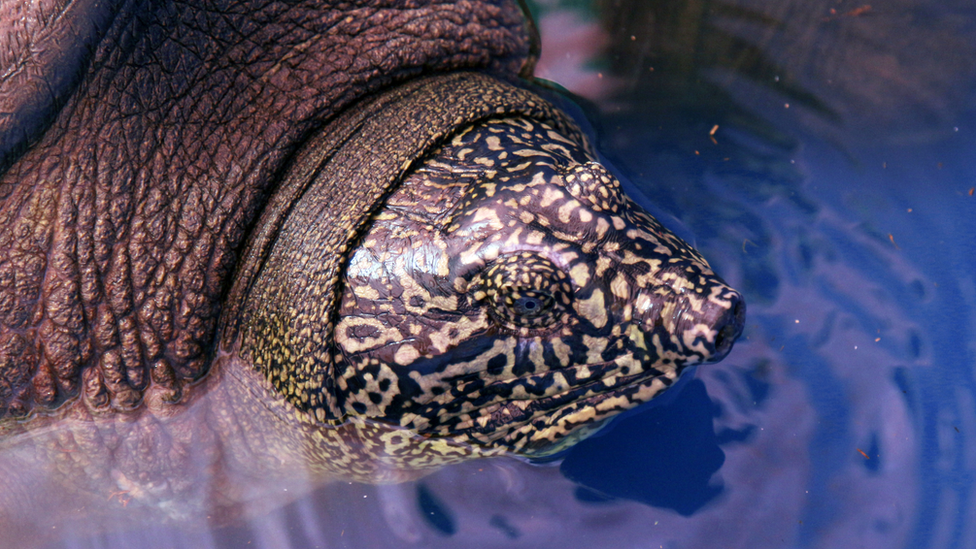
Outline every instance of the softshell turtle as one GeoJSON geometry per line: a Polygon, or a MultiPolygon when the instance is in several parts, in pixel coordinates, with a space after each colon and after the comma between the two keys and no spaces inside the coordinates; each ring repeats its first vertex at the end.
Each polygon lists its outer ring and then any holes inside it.
{"type": "Polygon", "coordinates": [[[79,510],[95,514],[125,507],[130,518],[224,517],[256,504],[273,505],[332,478],[395,483],[465,459],[509,453],[528,456],[552,455],[595,430],[608,417],[648,401],[675,381],[685,366],[724,358],[743,327],[742,297],[714,274],[701,256],[625,196],[579,129],[544,90],[531,88],[532,28],[517,5],[506,0],[322,2],[57,2],[20,3],[0,19],[8,28],[0,101],[3,105],[0,195],[0,523],[6,533],[56,525],[79,510]]]}

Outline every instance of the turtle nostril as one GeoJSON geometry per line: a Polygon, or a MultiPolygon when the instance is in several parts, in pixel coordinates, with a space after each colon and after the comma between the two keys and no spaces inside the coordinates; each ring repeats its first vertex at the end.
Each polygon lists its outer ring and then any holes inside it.
{"type": "Polygon", "coordinates": [[[745,305],[740,295],[736,294],[731,307],[716,325],[717,331],[714,342],[714,354],[710,360],[717,361],[725,357],[731,349],[735,341],[741,334],[745,320],[745,305]]]}
{"type": "Polygon", "coordinates": [[[731,324],[727,324],[719,330],[715,338],[715,358],[723,357],[731,347],[735,339],[735,329],[731,324]]]}
{"type": "MultiPolygon", "coordinates": [[[[733,316],[735,324],[737,325],[740,332],[743,327],[745,323],[746,309],[744,301],[740,298],[736,302],[733,309],[733,316]]],[[[738,337],[738,334],[735,335],[738,337]]]]}

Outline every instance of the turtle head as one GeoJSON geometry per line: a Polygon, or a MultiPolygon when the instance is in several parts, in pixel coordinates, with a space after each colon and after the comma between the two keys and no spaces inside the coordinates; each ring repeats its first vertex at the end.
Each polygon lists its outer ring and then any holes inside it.
{"type": "Polygon", "coordinates": [[[470,126],[427,156],[388,199],[351,256],[345,272],[335,337],[339,358],[335,371],[336,403],[342,414],[365,416],[413,430],[425,437],[437,437],[536,457],[559,451],[595,430],[607,418],[648,401],[670,386],[687,366],[723,359],[742,330],[745,308],[741,295],[718,278],[699,254],[624,195],[617,180],[581,144],[545,124],[523,118],[505,118],[470,126]]]}
{"type": "Polygon", "coordinates": [[[744,307],[741,296],[715,275],[700,255],[628,198],[571,120],[536,95],[478,74],[459,74],[417,81],[349,112],[306,145],[261,217],[230,295],[223,349],[260,373],[289,414],[334,438],[351,429],[363,444],[357,459],[343,437],[342,452],[327,459],[336,468],[358,467],[358,461],[383,460],[392,468],[423,469],[476,456],[506,453],[538,457],[560,451],[598,428],[605,419],[649,401],[673,384],[686,367],[723,358],[743,329],[744,307]]]}

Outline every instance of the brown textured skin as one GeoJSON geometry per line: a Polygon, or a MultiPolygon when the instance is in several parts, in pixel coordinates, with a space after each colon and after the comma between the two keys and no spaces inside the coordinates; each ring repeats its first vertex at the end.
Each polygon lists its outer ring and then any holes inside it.
{"type": "Polygon", "coordinates": [[[524,65],[529,46],[526,26],[516,5],[503,1],[434,2],[391,0],[341,3],[319,2],[258,3],[210,2],[125,4],[102,40],[80,85],[40,140],[5,172],[0,186],[0,418],[53,409],[78,395],[89,410],[134,410],[146,397],[176,402],[208,370],[217,317],[241,240],[294,146],[311,129],[365,94],[418,73],[474,66],[513,76],[524,65]]]}
{"type": "Polygon", "coordinates": [[[74,91],[85,71],[86,62],[95,46],[112,21],[117,0],[44,0],[22,1],[4,1],[0,13],[0,115],[0,173],[8,168],[13,159],[35,138],[41,133],[53,114],[74,91]]]}
{"type": "MultiPolygon", "coordinates": [[[[88,60],[84,55],[74,90],[52,89],[65,83],[44,80],[46,66],[33,67],[37,89],[59,93],[54,102],[34,104],[38,111],[57,113],[50,119],[36,114],[4,118],[0,183],[0,529],[5,544],[34,545],[67,529],[67,519],[78,518],[85,530],[100,529],[99,515],[111,526],[160,518],[219,520],[283,500],[258,490],[248,493],[247,479],[267,479],[270,466],[300,465],[292,453],[282,457],[259,449],[289,442],[271,435],[262,443],[259,429],[270,424],[267,410],[251,402],[236,410],[237,400],[262,381],[206,376],[213,355],[216,323],[242,241],[284,166],[305,136],[364,95],[423,73],[475,68],[513,77],[528,64],[530,30],[515,3],[507,0],[220,2],[123,2],[88,60]]],[[[310,488],[309,482],[299,482],[288,498],[310,488]]],[[[13,98],[9,87],[0,87],[0,101],[13,98]]]]}

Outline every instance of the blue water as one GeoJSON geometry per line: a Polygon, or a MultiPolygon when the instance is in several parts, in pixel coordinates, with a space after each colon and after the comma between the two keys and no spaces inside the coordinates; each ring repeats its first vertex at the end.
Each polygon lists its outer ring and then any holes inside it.
{"type": "Polygon", "coordinates": [[[747,297],[749,319],[742,339],[724,362],[693,371],[665,401],[632,413],[551,463],[533,464],[507,459],[475,462],[443,470],[419,482],[395,486],[335,485],[250,524],[203,532],[154,528],[66,542],[70,547],[314,547],[765,548],[975,548],[976,530],[973,483],[976,478],[976,216],[976,65],[976,11],[964,2],[898,2],[871,8],[852,2],[656,2],[652,19],[639,19],[641,0],[608,2],[541,0],[535,4],[546,54],[539,73],[580,94],[592,114],[601,149],[648,208],[696,245],[722,276],[747,297]]]}
{"type": "MultiPolygon", "coordinates": [[[[662,94],[647,75],[619,82],[629,103],[611,95],[601,98],[604,150],[645,194],[650,206],[676,214],[718,272],[744,292],[750,311],[745,337],[724,363],[697,371],[712,405],[681,411],[713,415],[714,438],[693,434],[701,452],[691,457],[680,434],[663,430],[650,443],[642,436],[655,421],[654,409],[619,423],[610,437],[587,442],[562,465],[570,477],[623,498],[679,513],[665,513],[672,531],[629,542],[634,547],[976,547],[972,486],[976,452],[973,367],[976,363],[976,219],[976,171],[971,160],[976,144],[972,70],[952,73],[960,58],[972,55],[975,11],[967,6],[914,2],[873,9],[838,3],[836,13],[805,21],[780,20],[778,27],[755,33],[755,17],[744,24],[744,13],[700,19],[689,69],[659,56],[658,82],[687,92],[691,102],[662,94]],[[636,471],[638,458],[616,459],[616,440],[641,439],[633,448],[649,458],[646,468],[673,455],[680,467],[635,493],[636,476],[616,469],[622,463],[636,471]],[[753,45],[763,61],[710,65],[708,39],[727,45],[731,36],[753,45]],[[710,484],[686,484],[714,465],[713,440],[726,456],[710,484]],[[840,69],[804,59],[804,46],[841,65],[840,69]],[[862,46],[870,38],[880,43],[900,33],[917,41],[898,44],[862,46]],[[911,47],[940,53],[915,66],[911,47]],[[866,90],[834,81],[854,73],[866,90]],[[863,58],[833,53],[845,48],[866,50],[863,58]],[[891,57],[897,65],[879,70],[877,63],[891,57]],[[589,459],[587,474],[576,462],[581,454],[589,459]],[[805,44],[804,32],[818,39],[805,44]]],[[[613,76],[613,59],[605,61],[606,79],[613,76]]],[[[810,6],[791,1],[795,14],[810,6]]],[[[745,4],[764,14],[761,1],[745,4]]],[[[690,420],[671,420],[683,430],[690,420]]]]}

